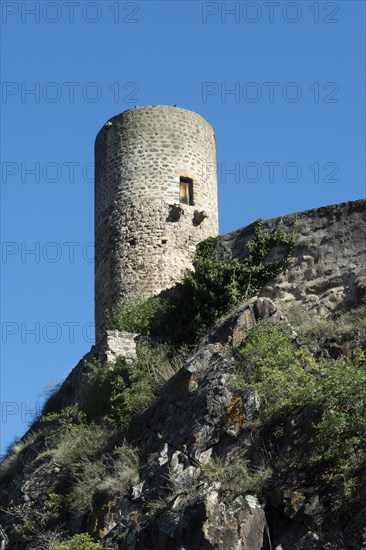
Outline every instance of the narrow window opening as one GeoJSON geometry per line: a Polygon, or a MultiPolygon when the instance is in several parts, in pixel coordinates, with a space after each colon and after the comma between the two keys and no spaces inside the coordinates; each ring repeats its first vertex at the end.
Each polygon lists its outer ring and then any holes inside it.
{"type": "Polygon", "coordinates": [[[186,204],[188,205],[192,205],[194,204],[193,199],[193,180],[190,178],[181,176],[180,179],[180,203],[186,204]]]}

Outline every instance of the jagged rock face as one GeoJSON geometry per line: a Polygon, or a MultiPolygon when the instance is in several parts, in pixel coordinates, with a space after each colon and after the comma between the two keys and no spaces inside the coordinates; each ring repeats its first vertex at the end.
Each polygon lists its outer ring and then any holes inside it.
{"type": "MultiPolygon", "coordinates": [[[[366,291],[365,255],[366,243],[366,198],[361,200],[327,206],[264,221],[264,229],[272,229],[282,220],[283,226],[287,228],[293,227],[298,243],[294,251],[294,258],[284,272],[264,287],[260,296],[267,296],[275,302],[284,303],[299,302],[321,314],[326,314],[338,308],[346,309],[360,302],[366,291]]],[[[254,232],[251,225],[222,236],[220,242],[222,252],[243,259],[247,253],[246,245],[254,232]]],[[[269,260],[283,257],[284,251],[279,248],[272,250],[269,260]]]]}
{"type": "Polygon", "coordinates": [[[233,361],[227,357],[223,345],[219,343],[212,343],[204,346],[191,356],[184,367],[172,380],[163,398],[133,427],[129,437],[142,441],[152,459],[143,473],[139,484],[133,490],[136,508],[145,501],[163,498],[167,484],[175,488],[165,507],[152,523],[139,530],[131,528],[126,549],[158,548],[162,550],[195,549],[234,549],[261,550],[265,536],[266,522],[264,509],[255,496],[239,495],[231,501],[225,501],[220,493],[221,481],[209,483],[204,476],[204,467],[212,458],[237,452],[239,458],[246,451],[236,449],[236,436],[248,420],[257,417],[260,403],[250,391],[245,392],[238,398],[231,387],[235,379],[235,367],[233,361]]]}
{"type": "MultiPolygon", "coordinates": [[[[70,519],[67,527],[72,533],[87,529],[98,536],[106,548],[136,550],[275,550],[321,550],[327,542],[330,549],[360,549],[365,539],[366,529],[364,509],[350,521],[343,531],[334,519],[318,490],[307,484],[296,469],[288,471],[279,479],[273,481],[273,488],[266,502],[238,481],[238,487],[231,486],[224,469],[210,478],[206,473],[214,460],[234,464],[249,458],[254,469],[261,467],[263,457],[273,453],[273,439],[279,424],[261,425],[258,419],[262,404],[255,391],[235,389],[236,371],[234,359],[227,351],[227,345],[238,345],[244,336],[243,327],[249,328],[262,320],[287,322],[284,316],[269,298],[254,298],[212,329],[197,351],[188,358],[182,368],[169,382],[159,400],[132,424],[126,438],[141,448],[143,466],[128,495],[114,496],[100,494],[88,519],[70,519]],[[162,503],[148,521],[141,521],[141,512],[148,502],[162,503]]],[[[25,513],[31,508],[36,509],[47,485],[63,479],[64,471],[51,462],[32,469],[28,465],[34,456],[24,457],[26,467],[20,483],[16,482],[10,492],[7,485],[0,506],[6,506],[10,501],[25,513]]],[[[305,411],[280,419],[284,434],[281,445],[282,456],[291,453],[294,446],[304,446],[311,436],[311,417],[305,411]]],[[[10,548],[36,548],[33,546],[19,546],[13,539],[10,548]]],[[[8,527],[11,517],[5,516],[4,527],[8,527]]]]}
{"type": "Polygon", "coordinates": [[[258,298],[254,297],[246,302],[244,306],[239,309],[236,313],[216,324],[209,332],[205,342],[219,342],[223,344],[231,344],[234,348],[238,346],[243,339],[248,329],[254,327],[258,321],[265,321],[270,320],[275,322],[282,321],[287,322],[286,317],[280,309],[276,307],[272,300],[266,297],[258,298]]]}
{"type": "Polygon", "coordinates": [[[255,497],[247,496],[237,497],[230,505],[221,501],[216,490],[208,488],[202,496],[189,505],[185,503],[181,504],[177,497],[171,507],[159,517],[156,523],[157,534],[155,540],[151,539],[151,534],[139,536],[139,544],[143,543],[145,548],[155,548],[171,550],[184,548],[189,549],[197,548],[206,550],[215,548],[223,550],[240,548],[244,550],[261,550],[265,536],[266,522],[264,510],[255,497]]]}
{"type": "MultiPolygon", "coordinates": [[[[253,388],[236,389],[237,367],[233,354],[228,352],[241,344],[248,330],[261,320],[288,323],[281,306],[300,301],[307,309],[317,309],[322,313],[360,303],[366,292],[366,274],[364,269],[366,200],[299,213],[296,230],[299,242],[295,250],[295,258],[285,272],[267,285],[260,296],[250,299],[229,316],[212,327],[175,376],[170,379],[159,398],[149,409],[135,419],[127,432],[122,430],[121,438],[140,448],[141,464],[128,493],[115,495],[98,493],[92,511],[88,516],[67,519],[62,527],[70,534],[88,530],[108,549],[147,550],[331,550],[359,550],[366,545],[366,508],[341,525],[335,518],[328,497],[295,466],[271,478],[271,491],[264,494],[246,483],[244,473],[233,481],[226,469],[228,465],[250,463],[252,474],[277,459],[291,455],[295,449],[307,447],[313,435],[313,412],[306,409],[278,416],[267,421],[262,421],[263,401],[253,388]]],[[[64,483],[65,470],[50,460],[37,465],[33,461],[38,450],[32,449],[21,457],[22,462],[17,471],[19,477],[6,481],[0,500],[0,508],[16,506],[20,514],[37,509],[47,486],[64,483]]],[[[54,401],[59,409],[83,400],[86,390],[85,365],[82,360],[69,376],[54,401]]],[[[87,354],[86,359],[115,357],[122,348],[134,355],[135,335],[108,334],[87,354]],[[111,348],[110,336],[116,337],[111,348]]],[[[251,237],[251,226],[221,238],[221,250],[241,258],[246,255],[245,245],[251,237]]],[[[7,533],[11,530],[12,516],[4,513],[0,523],[7,533]]],[[[12,536],[9,548],[39,548],[21,543],[12,536]]],[[[295,216],[285,216],[283,224],[290,227],[295,216]]],[[[281,257],[284,251],[279,248],[271,252],[271,257],[281,257]]],[[[277,219],[264,222],[267,228],[276,226],[277,219]]],[[[366,343],[362,336],[360,348],[365,349],[366,343]]],[[[0,540],[6,536],[0,526],[0,540]]]]}

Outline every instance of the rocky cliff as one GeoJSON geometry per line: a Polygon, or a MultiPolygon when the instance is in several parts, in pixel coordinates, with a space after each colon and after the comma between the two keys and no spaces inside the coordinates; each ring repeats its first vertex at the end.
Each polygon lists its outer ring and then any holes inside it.
{"type": "MultiPolygon", "coordinates": [[[[268,233],[280,225],[297,236],[292,258],[280,275],[267,282],[260,292],[251,292],[252,277],[232,309],[209,326],[196,345],[173,350],[159,339],[121,331],[109,332],[74,369],[58,392],[49,399],[42,414],[22,440],[11,449],[2,464],[1,527],[2,548],[90,549],[109,548],[178,550],[219,549],[275,550],[360,549],[366,546],[366,338],[365,273],[366,199],[324,207],[264,221],[263,228],[268,233]]],[[[251,225],[220,238],[217,248],[221,261],[248,258],[255,227],[251,225]]],[[[264,266],[284,257],[286,247],[278,241],[265,259],[264,266]]]]}

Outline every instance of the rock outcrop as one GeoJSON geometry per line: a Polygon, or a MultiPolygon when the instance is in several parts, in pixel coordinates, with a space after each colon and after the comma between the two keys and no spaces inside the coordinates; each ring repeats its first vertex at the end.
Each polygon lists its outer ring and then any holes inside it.
{"type": "MultiPolygon", "coordinates": [[[[57,540],[87,531],[103,548],[137,550],[322,550],[356,550],[366,547],[366,509],[363,494],[342,517],[336,514],[335,493],[320,481],[321,477],[310,474],[300,459],[313,443],[315,421],[319,420],[318,409],[300,405],[268,415],[264,414],[265,400],[252,384],[238,385],[238,351],[252,328],[263,322],[286,325],[300,350],[302,343],[291,320],[291,308],[295,304],[324,316],[360,305],[365,296],[366,199],[322,208],[282,217],[283,226],[295,229],[298,239],[293,260],[282,274],[265,286],[259,296],[254,296],[209,329],[194,351],[183,359],[179,369],[164,385],[152,403],[138,411],[131,422],[110,433],[98,456],[85,453],[82,464],[91,477],[88,487],[92,494],[88,507],[73,514],[67,507],[71,490],[80,479],[80,464],[67,463],[69,448],[65,443],[62,455],[51,451],[55,441],[39,420],[3,463],[3,487],[0,499],[1,516],[0,539],[1,548],[57,548],[57,540]],[[122,452],[122,459],[113,466],[115,448],[122,452]],[[300,460],[288,460],[296,455],[300,460]]],[[[129,361],[134,361],[138,335],[110,332],[77,366],[46,406],[44,413],[63,410],[71,405],[82,404],[88,391],[88,365],[95,359],[113,364],[121,354],[129,361]]],[[[366,350],[366,335],[352,332],[352,340],[344,341],[344,336],[332,335],[308,348],[310,371],[318,357],[333,357],[335,348],[339,356],[351,356],[355,348],[361,359],[366,350]]],[[[243,259],[253,229],[249,226],[220,238],[220,253],[243,259]]],[[[357,470],[365,494],[364,463],[357,470]]],[[[265,220],[264,228],[275,228],[280,219],[265,220]]],[[[95,444],[105,436],[105,428],[95,431],[95,444]]],[[[273,249],[269,259],[282,257],[284,250],[273,249]]]]}

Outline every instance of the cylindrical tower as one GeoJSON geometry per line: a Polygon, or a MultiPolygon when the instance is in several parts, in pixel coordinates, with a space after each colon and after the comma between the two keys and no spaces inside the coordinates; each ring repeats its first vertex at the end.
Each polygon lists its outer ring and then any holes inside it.
{"type": "Polygon", "coordinates": [[[190,267],[197,243],[208,237],[217,235],[218,224],[215,136],[211,125],[194,112],[171,106],[147,106],[128,110],[110,119],[98,133],[95,144],[95,318],[97,339],[101,334],[102,324],[106,312],[123,298],[141,296],[148,297],[172,286],[181,279],[183,271],[190,267]]]}

